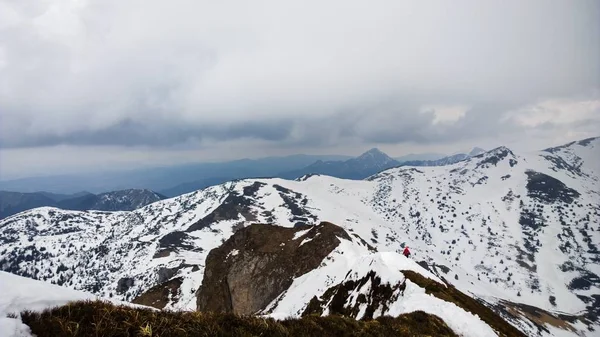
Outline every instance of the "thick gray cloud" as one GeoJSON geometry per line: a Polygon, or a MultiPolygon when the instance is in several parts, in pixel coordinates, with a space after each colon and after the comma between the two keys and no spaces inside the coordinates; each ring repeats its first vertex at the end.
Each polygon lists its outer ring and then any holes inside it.
{"type": "Polygon", "coordinates": [[[66,144],[71,144],[81,146],[99,145],[124,146],[136,146],[143,145],[165,147],[185,143],[191,140],[201,140],[205,138],[220,140],[251,138],[257,138],[270,141],[281,141],[288,137],[290,130],[290,124],[282,121],[273,120],[261,121],[244,121],[215,125],[174,125],[167,121],[154,124],[130,119],[126,119],[101,129],[93,130],[78,130],[59,135],[54,133],[34,134],[28,137],[18,137],[3,143],[8,147],[28,147],[51,146],[66,144]]]}
{"type": "Polygon", "coordinates": [[[593,0],[571,1],[546,0],[528,1],[349,1],[284,3],[280,1],[228,2],[176,0],[172,1],[66,0],[40,1],[0,1],[0,152],[10,153],[65,144],[77,147],[112,146],[116,148],[198,146],[254,141],[286,149],[337,148],[341,146],[412,144],[433,147],[462,142],[483,143],[485,138],[511,139],[533,134],[555,142],[565,135],[587,136],[600,128],[600,62],[600,2],[593,0]]]}

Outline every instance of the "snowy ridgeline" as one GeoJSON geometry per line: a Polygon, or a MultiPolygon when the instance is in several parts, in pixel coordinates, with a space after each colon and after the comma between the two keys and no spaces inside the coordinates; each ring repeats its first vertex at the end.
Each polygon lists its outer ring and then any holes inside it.
{"type": "MultiPolygon", "coordinates": [[[[301,316],[290,313],[304,306],[314,292],[311,288],[327,284],[326,279],[333,286],[363,279],[369,275],[376,275],[377,281],[370,280],[351,290],[344,305],[350,308],[358,303],[359,311],[353,318],[359,319],[364,318],[368,306],[373,306],[371,295],[381,286],[389,287],[394,290],[385,301],[375,305],[372,318],[383,316],[396,316],[417,311],[422,311],[439,317],[459,336],[476,337],[497,336],[498,332],[479,317],[455,304],[426,293],[425,289],[405,277],[406,271],[411,271],[438,283],[443,286],[443,281],[412,260],[396,253],[365,253],[364,247],[352,244],[352,240],[342,240],[341,244],[326,260],[322,266],[296,279],[291,287],[266,309],[264,315],[278,319],[301,316]],[[365,303],[360,303],[361,296],[370,299],[365,303]]],[[[4,337],[32,337],[29,328],[20,321],[18,314],[24,310],[37,311],[66,304],[71,301],[84,300],[107,300],[91,294],[73,290],[3,272],[0,272],[0,289],[4,290],[0,303],[0,331],[4,337]]],[[[555,336],[574,336],[584,331],[570,332],[550,328],[555,336]]],[[[135,307],[144,307],[113,300],[113,304],[123,304],[135,307]]],[[[534,329],[525,332],[531,336],[537,335],[538,331],[534,329]]],[[[326,302],[324,315],[330,314],[326,302]]]]}
{"type": "MultiPolygon", "coordinates": [[[[594,294],[600,293],[600,207],[598,202],[600,187],[600,141],[595,139],[577,142],[535,153],[517,154],[506,148],[498,148],[452,165],[441,167],[403,167],[386,170],[363,181],[352,181],[323,176],[308,176],[296,181],[277,179],[251,179],[227,183],[178,197],[157,202],[132,212],[77,212],[46,208],[24,212],[0,222],[0,269],[13,273],[87,291],[103,297],[132,301],[155,286],[179,280],[178,295],[170,297],[164,307],[170,309],[194,310],[197,306],[195,293],[202,283],[206,255],[240,228],[253,223],[270,223],[288,227],[329,221],[340,226],[379,252],[401,252],[406,243],[410,246],[415,260],[438,266],[444,278],[459,289],[495,303],[504,300],[570,314],[588,313],[594,310],[594,294]]],[[[307,299],[299,302],[303,306],[335,282],[342,282],[353,264],[346,263],[330,273],[338,276],[305,283],[307,299]]],[[[276,307],[272,304],[273,314],[294,315],[305,308],[291,305],[284,295],[276,307]]],[[[340,244],[336,251],[349,255],[352,248],[340,244]]],[[[300,285],[299,280],[312,274],[308,273],[297,278],[287,294],[300,285]]]]}
{"type": "MultiPolygon", "coordinates": [[[[391,304],[389,311],[384,313],[380,311],[375,317],[385,314],[394,316],[419,310],[436,315],[443,319],[449,327],[462,336],[496,336],[493,330],[476,316],[452,304],[426,294],[423,289],[405,279],[400,270],[413,270],[441,282],[437,277],[427,272],[414,262],[394,253],[379,253],[364,256],[358,260],[348,274],[347,279],[358,278],[370,271],[376,271],[378,275],[382,275],[383,282],[391,284],[406,283],[406,288],[403,292],[402,300],[391,304]]],[[[0,287],[3,293],[0,302],[0,331],[4,337],[20,337],[31,336],[29,328],[20,321],[18,314],[25,310],[39,311],[48,308],[64,305],[71,301],[84,300],[105,300],[94,295],[57,286],[43,282],[29,279],[0,271],[0,287]],[[8,317],[16,314],[16,318],[8,317]]],[[[292,300],[300,293],[299,288],[310,286],[301,280],[297,280],[286,296],[286,301],[292,300]]],[[[321,277],[339,266],[333,263],[329,268],[325,267],[306,276],[310,277],[321,277]]],[[[268,315],[275,318],[288,318],[289,314],[279,311],[284,308],[280,306],[277,311],[268,315]]],[[[364,287],[361,292],[369,291],[368,287],[364,287]]],[[[119,301],[111,301],[116,304],[125,304],[119,301]]],[[[332,254],[338,258],[343,258],[338,254],[332,254]]]]}
{"type": "MultiPolygon", "coordinates": [[[[316,293],[322,293],[327,289],[327,285],[332,286],[362,279],[370,273],[374,273],[380,280],[381,284],[388,285],[395,289],[391,295],[388,302],[376,306],[372,319],[382,316],[395,316],[416,311],[421,311],[438,316],[456,333],[462,336],[497,336],[493,329],[484,322],[476,315],[466,311],[454,304],[425,293],[424,289],[406,279],[402,271],[413,271],[438,282],[444,284],[439,278],[424,269],[415,262],[397,253],[393,252],[357,255],[364,252],[357,246],[352,247],[350,242],[342,241],[341,245],[326,259],[323,266],[296,279],[290,288],[279,298],[274,301],[266,310],[269,316],[277,318],[299,317],[311,298],[316,293]],[[404,284],[403,290],[397,286],[404,284]]],[[[373,286],[372,282],[368,282],[350,293],[346,302],[346,306],[350,307],[354,306],[361,295],[368,298],[373,286]]],[[[375,305],[367,299],[367,303],[359,304],[359,311],[353,318],[363,319],[368,306],[375,305]]],[[[330,314],[326,302],[323,315],[330,314]]]]}

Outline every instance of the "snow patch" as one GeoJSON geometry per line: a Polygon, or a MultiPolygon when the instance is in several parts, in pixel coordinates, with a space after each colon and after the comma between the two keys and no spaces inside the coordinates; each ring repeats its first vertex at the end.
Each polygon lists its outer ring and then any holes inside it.
{"type": "Polygon", "coordinates": [[[239,250],[235,249],[232,249],[234,250],[230,251],[226,258],[229,258],[231,256],[237,256],[239,254],[239,250]]]}
{"type": "Polygon", "coordinates": [[[314,238],[307,238],[302,241],[299,246],[303,246],[302,245],[311,241],[316,237],[312,237],[314,238]]]}
{"type": "Polygon", "coordinates": [[[0,288],[2,293],[0,297],[0,332],[6,337],[20,337],[31,336],[29,327],[22,323],[19,316],[20,312],[27,310],[39,311],[56,306],[61,306],[71,301],[82,300],[89,300],[98,299],[94,295],[81,292],[26,278],[0,271],[0,288]],[[17,315],[17,318],[10,318],[6,316],[9,315],[17,315]]]}
{"type": "Polygon", "coordinates": [[[112,300],[104,299],[98,296],[84,292],[70,289],[0,271],[0,287],[1,291],[0,302],[0,331],[3,337],[27,337],[31,336],[30,329],[20,320],[20,313],[24,311],[40,311],[57,306],[61,306],[73,301],[90,300],[98,300],[109,301],[117,305],[127,305],[132,307],[147,308],[143,306],[112,300]],[[7,315],[16,315],[16,318],[11,318],[7,315]]]}
{"type": "Polygon", "coordinates": [[[471,337],[496,337],[497,335],[491,327],[484,322],[476,315],[470,313],[450,302],[447,302],[426,293],[424,289],[411,282],[410,280],[406,280],[406,288],[404,292],[404,296],[400,296],[399,300],[390,305],[389,311],[385,314],[395,316],[416,311],[421,311],[438,316],[459,336],[471,337]]]}
{"type": "Polygon", "coordinates": [[[309,231],[313,229],[312,227],[310,228],[305,230],[299,231],[294,234],[294,238],[291,240],[296,240],[308,233],[309,231]]]}

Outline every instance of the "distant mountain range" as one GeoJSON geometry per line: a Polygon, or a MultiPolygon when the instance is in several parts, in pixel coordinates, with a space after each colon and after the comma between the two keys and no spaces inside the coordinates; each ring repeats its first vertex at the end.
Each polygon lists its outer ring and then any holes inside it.
{"type": "Polygon", "coordinates": [[[25,193],[4,191],[0,191],[0,219],[5,218],[11,215],[30,209],[47,206],[56,207],[67,210],[83,211],[88,210],[111,211],[131,211],[149,204],[166,198],[165,196],[146,189],[129,189],[127,190],[116,191],[99,194],[94,194],[86,192],[82,192],[71,195],[64,195],[45,192],[25,193]]]}
{"type": "MultiPolygon", "coordinates": [[[[374,148],[357,157],[334,155],[296,155],[281,157],[270,157],[258,159],[247,159],[218,163],[189,164],[177,166],[98,174],[70,175],[28,178],[8,181],[0,181],[0,190],[22,192],[15,194],[4,194],[1,199],[11,201],[10,205],[2,200],[2,207],[11,209],[4,216],[35,207],[44,206],[52,206],[70,209],[90,209],[95,204],[94,195],[108,191],[135,189],[149,189],[167,197],[173,197],[236,179],[266,177],[278,177],[288,179],[295,179],[307,174],[319,174],[348,179],[363,179],[386,169],[399,166],[440,166],[452,164],[483,152],[481,148],[475,148],[469,153],[461,153],[450,156],[432,153],[412,154],[394,159],[378,149],[374,148]],[[93,193],[72,194],[81,190],[93,193]]],[[[99,206],[92,209],[106,209],[99,206]]]]}
{"type": "Polygon", "coordinates": [[[402,162],[392,158],[378,149],[374,148],[362,154],[361,156],[343,161],[318,161],[308,166],[301,169],[280,173],[277,177],[288,179],[295,179],[310,174],[318,174],[331,176],[346,179],[360,180],[390,168],[402,166],[444,166],[453,164],[485,152],[483,149],[477,147],[467,154],[461,153],[434,160],[415,160],[402,162]]]}
{"type": "MultiPolygon", "coordinates": [[[[357,157],[337,155],[295,155],[280,157],[270,157],[258,159],[247,159],[218,163],[205,163],[97,174],[87,174],[37,177],[6,181],[0,181],[0,190],[22,192],[14,194],[9,193],[2,195],[2,200],[8,200],[0,202],[3,216],[39,206],[52,206],[70,209],[89,209],[95,204],[93,195],[110,191],[134,189],[147,189],[158,192],[162,196],[173,197],[236,179],[266,177],[277,177],[289,179],[295,179],[307,174],[321,174],[348,179],[363,179],[388,168],[400,166],[439,166],[452,164],[482,152],[482,149],[476,148],[468,154],[462,153],[449,156],[434,153],[412,154],[394,159],[378,149],[374,148],[357,157]],[[82,190],[92,192],[74,193],[82,190]]],[[[106,209],[99,206],[93,209],[106,209]]]]}
{"type": "Polygon", "coordinates": [[[179,184],[171,188],[160,190],[160,193],[169,197],[173,197],[226,182],[234,179],[264,177],[274,177],[288,179],[296,179],[308,174],[321,174],[346,179],[360,180],[387,169],[400,166],[440,166],[449,165],[485,152],[483,149],[475,147],[468,155],[462,153],[449,156],[437,154],[412,154],[400,158],[440,158],[435,160],[424,160],[402,161],[392,158],[377,148],[373,148],[357,157],[331,156],[322,156],[315,161],[303,165],[311,156],[274,157],[252,161],[248,160],[225,163],[215,166],[221,171],[211,173],[216,175],[206,174],[205,178],[179,184]],[[291,166],[297,164],[290,170],[275,171],[275,169],[285,166],[291,166]]]}
{"type": "Polygon", "coordinates": [[[319,160],[327,161],[332,160],[348,160],[351,156],[335,155],[305,155],[302,154],[278,157],[269,157],[257,159],[246,159],[217,163],[197,163],[166,167],[150,168],[116,172],[76,174],[25,178],[21,179],[0,181],[0,190],[22,192],[28,192],[49,191],[55,193],[70,194],[82,191],[88,191],[96,194],[112,191],[136,188],[143,188],[158,192],[169,197],[178,195],[231,180],[252,177],[270,177],[275,176],[280,172],[285,172],[307,166],[319,160]]]}

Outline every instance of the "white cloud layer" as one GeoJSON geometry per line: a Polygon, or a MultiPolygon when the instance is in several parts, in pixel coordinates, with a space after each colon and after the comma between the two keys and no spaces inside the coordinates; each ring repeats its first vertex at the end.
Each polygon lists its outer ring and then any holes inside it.
{"type": "Polygon", "coordinates": [[[556,100],[551,100],[543,101],[533,105],[526,106],[517,110],[510,111],[506,114],[504,119],[512,119],[519,125],[525,127],[533,128],[544,125],[553,124],[551,125],[566,126],[581,123],[596,123],[600,122],[600,100],[556,100]]]}

